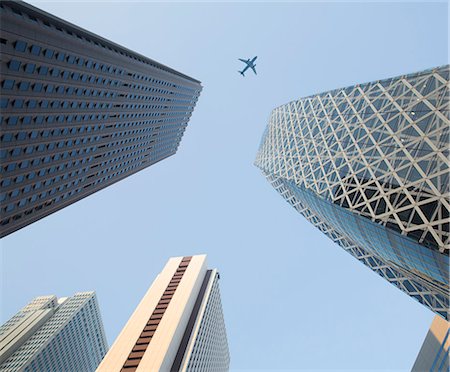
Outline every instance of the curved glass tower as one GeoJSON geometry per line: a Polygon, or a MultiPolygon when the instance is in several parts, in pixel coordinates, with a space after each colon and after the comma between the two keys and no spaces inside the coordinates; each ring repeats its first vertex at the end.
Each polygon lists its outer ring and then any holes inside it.
{"type": "Polygon", "coordinates": [[[260,146],[255,163],[279,193],[314,225],[351,254],[387,280],[447,320],[449,313],[449,157],[449,65],[416,73],[335,90],[303,98],[274,109],[260,146]]]}

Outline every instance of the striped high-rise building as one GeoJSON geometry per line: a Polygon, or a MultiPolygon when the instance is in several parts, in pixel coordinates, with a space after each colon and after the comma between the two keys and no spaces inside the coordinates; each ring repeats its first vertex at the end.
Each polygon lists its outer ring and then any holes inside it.
{"type": "Polygon", "coordinates": [[[1,205],[0,238],[174,154],[177,150],[202,88],[200,82],[161,64],[23,2],[1,1],[0,6],[0,65],[1,83],[0,114],[1,140],[0,159],[1,184],[0,201],[1,205]]]}
{"type": "Polygon", "coordinates": [[[216,269],[208,270],[205,255],[193,256],[171,258],[163,270],[157,277],[126,324],[97,370],[99,372],[166,371],[226,371],[229,367],[229,353],[218,283],[220,276],[216,269]]]}
{"type": "Polygon", "coordinates": [[[306,97],[274,109],[260,146],[255,163],[273,186],[295,209],[320,230],[358,260],[404,292],[444,318],[449,318],[449,172],[450,168],[449,147],[450,122],[449,117],[449,65],[401,76],[348,87],[306,97]]]}
{"type": "Polygon", "coordinates": [[[66,371],[89,372],[95,370],[106,353],[108,349],[98,305],[94,292],[77,293],[71,297],[58,299],[54,296],[47,296],[37,297],[9,320],[0,329],[0,372],[66,371]]]}

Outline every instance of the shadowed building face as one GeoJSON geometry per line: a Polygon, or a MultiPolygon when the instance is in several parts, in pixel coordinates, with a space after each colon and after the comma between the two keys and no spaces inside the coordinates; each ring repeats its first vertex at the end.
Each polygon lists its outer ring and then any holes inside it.
{"type": "Polygon", "coordinates": [[[147,167],[171,155],[175,154],[201,91],[200,82],[174,70],[22,2],[3,1],[0,5],[1,23],[1,133],[0,170],[2,174],[0,199],[1,205],[0,238],[147,167]]]}

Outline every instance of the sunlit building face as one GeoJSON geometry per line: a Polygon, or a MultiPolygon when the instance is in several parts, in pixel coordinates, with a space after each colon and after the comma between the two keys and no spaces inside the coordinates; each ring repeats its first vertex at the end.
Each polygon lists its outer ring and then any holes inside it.
{"type": "Polygon", "coordinates": [[[313,224],[352,255],[387,280],[444,318],[448,318],[449,298],[449,164],[449,65],[398,77],[348,87],[303,98],[274,109],[260,146],[255,163],[278,192],[313,224]]]}

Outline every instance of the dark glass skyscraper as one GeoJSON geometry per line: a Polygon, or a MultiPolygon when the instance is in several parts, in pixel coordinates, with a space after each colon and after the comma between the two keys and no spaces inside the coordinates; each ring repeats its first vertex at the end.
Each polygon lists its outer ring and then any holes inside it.
{"type": "Polygon", "coordinates": [[[449,311],[449,168],[449,65],[434,69],[331,91],[294,101],[273,110],[256,159],[256,164],[279,193],[304,216],[319,229],[348,252],[381,276],[441,316],[448,319],[449,311]]]}
{"type": "Polygon", "coordinates": [[[2,1],[0,5],[1,15],[1,100],[0,104],[1,114],[1,192],[0,197],[1,207],[0,238],[161,160],[175,153],[201,91],[200,82],[136,53],[22,2],[2,1]]]}

